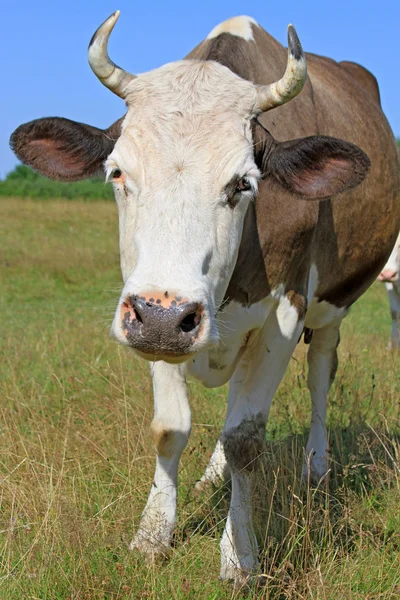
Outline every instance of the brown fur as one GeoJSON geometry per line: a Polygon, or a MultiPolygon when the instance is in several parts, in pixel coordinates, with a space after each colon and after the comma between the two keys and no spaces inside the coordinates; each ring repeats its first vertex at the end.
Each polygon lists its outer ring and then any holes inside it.
{"type": "MultiPolygon", "coordinates": [[[[350,306],[373,282],[389,255],[400,226],[400,194],[399,167],[395,140],[379,104],[379,91],[374,76],[355,63],[340,63],[307,53],[308,78],[302,93],[287,104],[260,116],[259,121],[276,140],[283,141],[314,135],[333,136],[350,142],[361,148],[370,157],[371,169],[368,178],[356,188],[327,200],[311,202],[301,199],[268,178],[261,183],[255,209],[249,208],[237,264],[226,297],[250,304],[266,296],[270,290],[286,281],[286,287],[305,296],[310,265],[316,263],[319,277],[318,297],[337,306],[350,306]]],[[[255,43],[224,33],[214,39],[204,40],[187,57],[217,60],[241,76],[258,84],[265,84],[279,79],[285,70],[287,51],[260,27],[253,27],[255,43]]]]}
{"type": "Polygon", "coordinates": [[[160,424],[154,421],[153,421],[150,426],[152,436],[158,455],[168,458],[173,453],[173,449],[175,440],[175,432],[171,430],[165,428],[160,424]]]}
{"type": "Polygon", "coordinates": [[[286,295],[291,305],[295,307],[297,311],[298,315],[300,321],[303,321],[305,317],[307,309],[307,298],[300,294],[299,294],[293,290],[291,290],[286,293],[286,295]]]}
{"type": "Polygon", "coordinates": [[[265,418],[260,414],[252,418],[245,419],[236,427],[227,431],[222,434],[222,439],[225,455],[228,463],[231,468],[236,471],[254,471],[258,464],[258,459],[262,454],[265,448],[265,418]]]}
{"type": "Polygon", "coordinates": [[[340,66],[345,69],[370,96],[375,99],[378,104],[381,105],[380,93],[378,83],[374,75],[364,68],[356,63],[348,61],[340,61],[340,66]]]}

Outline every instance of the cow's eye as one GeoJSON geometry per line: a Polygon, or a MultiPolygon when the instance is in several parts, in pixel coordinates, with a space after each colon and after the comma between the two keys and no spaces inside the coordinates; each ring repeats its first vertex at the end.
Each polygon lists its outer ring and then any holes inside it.
{"type": "Polygon", "coordinates": [[[122,175],[122,171],[119,169],[114,169],[111,174],[112,179],[119,179],[122,175]]]}
{"type": "Polygon", "coordinates": [[[236,186],[235,193],[240,193],[242,192],[251,190],[251,185],[249,180],[247,177],[243,177],[243,178],[239,180],[236,186]]]}
{"type": "Polygon", "coordinates": [[[252,185],[251,178],[246,176],[240,178],[236,177],[229,182],[225,188],[225,196],[227,199],[227,203],[232,209],[241,201],[242,195],[246,192],[251,192],[246,196],[253,196],[254,189],[254,185],[252,185]]]}
{"type": "Polygon", "coordinates": [[[123,176],[123,174],[121,170],[117,167],[113,165],[108,166],[107,164],[106,167],[106,182],[115,181],[120,180],[123,176]]]}

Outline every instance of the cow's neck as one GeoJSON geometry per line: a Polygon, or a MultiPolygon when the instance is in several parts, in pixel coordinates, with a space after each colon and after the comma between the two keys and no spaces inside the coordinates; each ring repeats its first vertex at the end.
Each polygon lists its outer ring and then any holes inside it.
{"type": "Polygon", "coordinates": [[[287,58],[287,50],[261,27],[255,24],[250,24],[252,31],[253,39],[249,39],[223,31],[218,37],[208,37],[195,48],[186,58],[194,58],[202,60],[211,60],[219,62],[241,77],[256,83],[266,83],[280,79],[285,69],[287,58]]]}

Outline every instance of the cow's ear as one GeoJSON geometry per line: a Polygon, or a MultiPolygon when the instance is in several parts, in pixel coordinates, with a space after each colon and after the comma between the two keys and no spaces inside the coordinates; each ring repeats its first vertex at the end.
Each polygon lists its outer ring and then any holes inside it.
{"type": "Polygon", "coordinates": [[[63,181],[73,181],[88,178],[100,171],[103,163],[111,152],[120,133],[120,126],[122,119],[105,131],[88,125],[57,117],[52,117],[35,120],[22,125],[15,130],[10,139],[10,146],[20,160],[42,174],[52,179],[63,181]]]}
{"type": "Polygon", "coordinates": [[[370,161],[367,155],[358,147],[350,143],[335,138],[324,136],[312,136],[302,139],[273,144],[265,162],[265,175],[273,176],[280,184],[290,191],[310,199],[324,199],[353,188],[362,182],[367,175],[370,165],[370,161]]]}

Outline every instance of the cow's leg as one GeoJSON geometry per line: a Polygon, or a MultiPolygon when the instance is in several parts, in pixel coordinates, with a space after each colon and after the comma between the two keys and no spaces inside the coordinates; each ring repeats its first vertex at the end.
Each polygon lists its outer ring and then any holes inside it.
{"type": "Polygon", "coordinates": [[[400,349],[400,282],[396,288],[396,284],[388,283],[386,286],[388,292],[390,305],[390,309],[392,322],[392,330],[390,347],[393,349],[400,349]]]}
{"type": "Polygon", "coordinates": [[[272,311],[263,329],[257,333],[253,333],[249,341],[250,345],[239,364],[233,376],[230,386],[232,408],[225,424],[222,436],[225,454],[231,471],[232,483],[232,494],[227,522],[221,541],[221,579],[234,579],[236,584],[242,584],[258,566],[258,550],[252,522],[252,500],[253,486],[257,471],[257,459],[263,451],[265,442],[265,426],[273,396],[283,376],[303,328],[303,323],[299,318],[297,310],[284,298],[280,303],[277,310],[272,311]]]}
{"type": "Polygon", "coordinates": [[[206,488],[209,484],[214,485],[218,485],[228,480],[230,475],[229,466],[226,459],[221,438],[219,438],[216,445],[209,462],[200,480],[196,482],[195,489],[199,492],[206,488]]]}
{"type": "Polygon", "coordinates": [[[179,460],[189,438],[191,427],[191,415],[187,395],[184,365],[170,365],[161,361],[151,364],[153,383],[155,412],[153,420],[150,427],[157,454],[155,474],[149,497],[138,530],[130,548],[136,548],[153,561],[158,555],[165,555],[169,550],[176,521],[177,489],[177,479],[179,460]]]}
{"type": "MultiPolygon", "coordinates": [[[[220,436],[217,442],[209,462],[201,479],[196,483],[195,488],[198,492],[206,488],[208,484],[215,485],[219,485],[230,479],[230,469],[226,459],[221,436],[220,436]]],[[[228,403],[226,417],[227,420],[231,410],[232,400],[232,394],[228,394],[228,403]]]]}
{"type": "Polygon", "coordinates": [[[312,414],[310,431],[306,449],[306,454],[303,469],[303,476],[306,480],[310,478],[317,483],[329,472],[329,442],[326,427],[326,415],[327,395],[335,377],[338,363],[337,350],[340,340],[340,329],[341,319],[320,329],[314,330],[307,357],[308,363],[308,377],[307,382],[311,397],[312,407],[312,414]]]}

